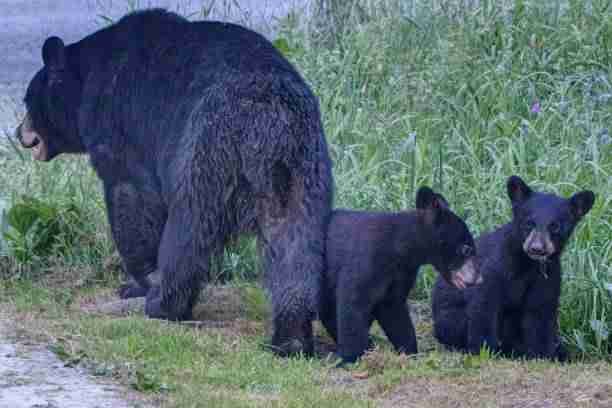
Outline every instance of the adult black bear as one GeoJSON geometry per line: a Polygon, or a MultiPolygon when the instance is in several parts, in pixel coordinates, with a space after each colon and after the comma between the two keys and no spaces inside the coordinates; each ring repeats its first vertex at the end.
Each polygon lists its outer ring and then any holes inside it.
{"type": "Polygon", "coordinates": [[[58,37],[47,38],[42,49],[44,66],[32,79],[25,98],[28,113],[17,132],[23,146],[31,149],[36,160],[48,161],[61,153],[87,153],[104,187],[108,216],[114,239],[128,273],[141,287],[127,287],[124,296],[147,294],[146,313],[151,317],[175,320],[188,319],[209,268],[210,257],[239,233],[256,233],[263,253],[266,286],[271,295],[274,324],[273,342],[279,353],[312,350],[311,322],[318,310],[323,272],[325,231],[331,209],[333,184],[330,161],[317,100],[297,71],[263,36],[237,25],[218,22],[192,22],[160,9],[135,12],[67,47],[58,37]],[[161,274],[161,285],[152,287],[147,275],[158,268],[161,274]]]}
{"type": "Polygon", "coordinates": [[[507,187],[508,195],[512,203],[513,216],[512,221],[477,239],[477,259],[484,284],[461,291],[457,290],[439,278],[434,286],[432,299],[435,337],[442,343],[456,349],[477,353],[483,345],[504,354],[532,358],[544,358],[564,360],[567,356],[559,341],[557,316],[561,286],[561,273],[560,256],[576,225],[592,207],[595,197],[591,191],[582,191],[567,199],[554,195],[534,191],[517,176],[508,178],[507,187]]]}
{"type": "Polygon", "coordinates": [[[417,353],[417,344],[415,330],[410,317],[406,302],[409,293],[415,283],[420,266],[431,263],[446,280],[461,288],[474,284],[480,279],[473,262],[474,244],[472,236],[465,223],[449,209],[445,198],[426,187],[420,187],[416,199],[416,211],[391,213],[338,210],[333,212],[328,231],[326,250],[326,267],[323,302],[320,317],[325,328],[338,344],[339,354],[343,363],[352,363],[364,353],[368,346],[368,333],[373,320],[377,320],[387,336],[398,352],[417,353]]]}

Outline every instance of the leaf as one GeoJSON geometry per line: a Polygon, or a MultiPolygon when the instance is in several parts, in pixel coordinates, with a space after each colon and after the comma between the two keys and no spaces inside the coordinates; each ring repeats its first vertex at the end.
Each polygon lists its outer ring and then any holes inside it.
{"type": "Polygon", "coordinates": [[[9,228],[6,210],[8,206],[7,202],[0,198],[0,255],[2,255],[7,251],[7,246],[5,234],[8,233],[8,226],[9,228]]]}
{"type": "Polygon", "coordinates": [[[290,47],[288,42],[285,38],[281,37],[280,37],[273,41],[273,44],[277,50],[281,52],[283,55],[288,56],[292,54],[293,52],[290,47]]]}
{"type": "Polygon", "coordinates": [[[604,284],[604,286],[610,293],[612,296],[612,282],[611,282],[604,284]]]}
{"type": "Polygon", "coordinates": [[[480,356],[468,354],[464,357],[463,362],[463,364],[464,368],[469,369],[479,368],[481,365],[481,360],[480,356]]]}
{"type": "Polygon", "coordinates": [[[6,218],[10,235],[3,234],[12,253],[22,263],[28,262],[35,256],[49,256],[53,250],[64,251],[72,246],[71,244],[78,238],[73,232],[75,227],[82,219],[81,212],[77,206],[71,202],[63,204],[48,203],[32,197],[22,196],[19,202],[13,205],[9,210],[6,218]],[[58,242],[65,245],[57,247],[58,242]]]}
{"type": "Polygon", "coordinates": [[[586,352],[586,343],[584,338],[584,334],[580,331],[574,330],[574,338],[576,342],[577,347],[579,348],[582,353],[586,352]]]}
{"type": "Polygon", "coordinates": [[[167,385],[160,383],[156,377],[152,374],[146,372],[142,370],[137,370],[135,374],[136,376],[136,381],[131,385],[137,390],[143,392],[147,391],[156,392],[162,391],[168,388],[167,385]]]}
{"type": "Polygon", "coordinates": [[[92,374],[94,376],[102,377],[103,376],[111,376],[116,368],[112,365],[98,364],[93,367],[92,374]]]}
{"type": "Polygon", "coordinates": [[[17,231],[21,235],[25,236],[40,216],[34,208],[24,203],[19,203],[11,207],[7,215],[7,219],[9,226],[17,231]]]}
{"type": "Polygon", "coordinates": [[[64,365],[66,367],[75,367],[81,363],[87,356],[84,352],[81,352],[77,354],[68,358],[64,365]]]}
{"type": "Polygon", "coordinates": [[[59,344],[53,344],[48,346],[48,349],[56,355],[60,360],[64,361],[68,361],[71,357],[70,353],[66,351],[65,347],[63,345],[59,344]]]}
{"type": "Polygon", "coordinates": [[[609,336],[609,331],[606,323],[600,320],[599,320],[594,319],[590,321],[590,325],[592,329],[596,335],[599,340],[607,340],[609,336]]]}
{"type": "Polygon", "coordinates": [[[430,356],[425,362],[426,366],[429,368],[436,370],[440,368],[440,363],[439,359],[433,356],[430,356]]]}
{"type": "Polygon", "coordinates": [[[352,373],[352,377],[355,379],[365,379],[369,378],[369,374],[368,371],[360,371],[352,373]]]}

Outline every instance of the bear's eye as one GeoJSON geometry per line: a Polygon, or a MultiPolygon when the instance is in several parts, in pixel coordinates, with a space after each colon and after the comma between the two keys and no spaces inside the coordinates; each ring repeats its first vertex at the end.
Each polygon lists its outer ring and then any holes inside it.
{"type": "Polygon", "coordinates": [[[523,225],[524,229],[528,231],[532,230],[536,227],[536,223],[532,220],[526,220],[523,225]]]}
{"type": "Polygon", "coordinates": [[[474,252],[473,248],[469,245],[466,244],[459,247],[458,251],[459,255],[466,257],[472,256],[474,252]]]}
{"type": "Polygon", "coordinates": [[[549,231],[553,234],[557,234],[560,232],[561,228],[561,226],[559,222],[555,221],[549,225],[549,231]]]}

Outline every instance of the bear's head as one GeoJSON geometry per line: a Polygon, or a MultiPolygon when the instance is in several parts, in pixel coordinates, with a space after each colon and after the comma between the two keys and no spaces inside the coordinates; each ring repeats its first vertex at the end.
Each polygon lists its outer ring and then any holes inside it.
{"type": "Polygon", "coordinates": [[[28,87],[24,101],[27,109],[25,117],[16,130],[16,136],[24,148],[31,149],[33,158],[40,161],[48,161],[62,153],[81,153],[85,150],[81,141],[78,130],[78,112],[82,87],[77,70],[72,69],[68,61],[66,49],[62,40],[57,37],[50,37],[45,42],[42,49],[42,58],[45,66],[35,74],[28,87]]]}
{"type": "Polygon", "coordinates": [[[534,191],[518,176],[511,176],[507,182],[507,192],[512,204],[513,217],[512,224],[513,241],[519,244],[522,250],[531,260],[543,263],[547,262],[550,258],[560,254],[578,222],[588,213],[594,204],[595,196],[593,192],[589,191],[578,192],[568,199],[560,197],[554,194],[543,193],[534,191]]]}
{"type": "Polygon", "coordinates": [[[468,286],[481,283],[482,279],[474,261],[475,253],[475,246],[473,237],[464,221],[449,209],[449,205],[443,196],[435,192],[428,187],[424,186],[418,190],[416,200],[416,207],[422,215],[422,222],[426,229],[430,244],[430,253],[431,263],[446,281],[458,288],[462,289],[468,286]]]}

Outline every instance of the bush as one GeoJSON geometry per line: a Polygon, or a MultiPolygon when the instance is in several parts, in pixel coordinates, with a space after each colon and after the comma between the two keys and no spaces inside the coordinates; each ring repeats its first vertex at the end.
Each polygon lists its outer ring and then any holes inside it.
{"type": "Polygon", "coordinates": [[[48,257],[52,255],[63,255],[76,244],[76,237],[73,226],[77,223],[82,223],[82,214],[78,207],[72,203],[56,204],[45,202],[32,197],[22,196],[19,201],[12,206],[5,215],[6,226],[3,230],[3,236],[11,254],[21,263],[27,263],[38,257],[48,257]]]}

